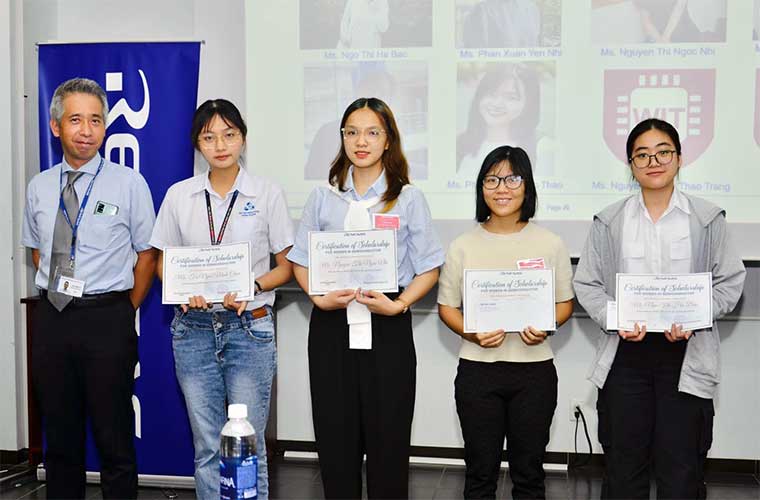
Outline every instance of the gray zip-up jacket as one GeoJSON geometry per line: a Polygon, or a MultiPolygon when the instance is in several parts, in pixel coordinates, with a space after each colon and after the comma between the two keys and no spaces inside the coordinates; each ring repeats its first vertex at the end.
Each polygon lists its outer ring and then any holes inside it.
{"type": "MultiPolygon", "coordinates": [[[[623,229],[623,208],[629,197],[608,207],[595,216],[574,277],[574,287],[578,301],[602,330],[598,339],[596,356],[588,376],[589,380],[599,388],[603,387],[616,354],[620,339],[618,335],[605,332],[607,301],[614,301],[616,278],[621,247],[624,240],[623,229]]],[[[684,194],[689,201],[691,212],[689,217],[692,251],[692,272],[712,272],[713,318],[717,319],[733,310],[741,296],[746,272],[742,260],[728,240],[725,211],[705,200],[684,194]]],[[[713,322],[712,328],[698,331],[689,339],[680,375],[678,391],[704,398],[713,399],[720,380],[720,341],[717,323],[713,322]]]]}

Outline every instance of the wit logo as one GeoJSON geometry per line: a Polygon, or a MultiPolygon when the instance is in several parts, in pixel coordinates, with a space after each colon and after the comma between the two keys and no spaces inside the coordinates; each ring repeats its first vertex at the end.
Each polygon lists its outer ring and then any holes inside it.
{"type": "MultiPolygon", "coordinates": [[[[142,70],[138,70],[142,81],[144,98],[141,108],[137,112],[131,108],[123,96],[109,112],[107,127],[114,123],[117,119],[123,116],[129,126],[136,130],[142,129],[147,123],[150,112],[150,94],[146,76],[142,70]]],[[[111,159],[111,153],[115,148],[120,153],[117,162],[126,166],[126,154],[127,150],[132,150],[133,165],[130,166],[136,171],[140,172],[140,153],[139,142],[133,134],[125,133],[115,133],[108,136],[105,148],[105,157],[111,159]]],[[[123,72],[118,72],[106,73],[106,92],[123,92],[123,72]]]]}
{"type": "Polygon", "coordinates": [[[605,71],[604,92],[604,139],[611,151],[622,161],[626,163],[626,139],[631,129],[641,121],[650,118],[659,118],[672,124],[679,132],[684,152],[683,165],[691,163],[700,157],[709,147],[714,137],[715,107],[715,70],[709,69],[661,70],[609,70],[605,71]]]}

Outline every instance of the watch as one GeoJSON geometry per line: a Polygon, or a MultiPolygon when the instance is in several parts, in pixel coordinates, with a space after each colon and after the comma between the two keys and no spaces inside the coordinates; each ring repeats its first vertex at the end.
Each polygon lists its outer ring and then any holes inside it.
{"type": "Polygon", "coordinates": [[[256,279],[254,282],[254,296],[258,295],[264,291],[262,287],[258,281],[256,279]]]}

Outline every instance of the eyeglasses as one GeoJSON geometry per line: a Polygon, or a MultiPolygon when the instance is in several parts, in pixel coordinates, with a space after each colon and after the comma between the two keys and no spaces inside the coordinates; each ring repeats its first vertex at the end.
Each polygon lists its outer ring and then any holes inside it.
{"type": "Polygon", "coordinates": [[[378,143],[386,132],[382,128],[373,127],[366,129],[363,131],[353,127],[345,127],[341,129],[342,135],[344,140],[357,140],[363,133],[366,141],[373,144],[378,143]]]}
{"type": "Polygon", "coordinates": [[[653,157],[660,166],[668,166],[672,161],[674,156],[675,150],[664,150],[656,152],[655,154],[640,153],[635,155],[628,160],[633,164],[634,167],[641,169],[649,167],[653,157]]]}
{"type": "Polygon", "coordinates": [[[507,188],[512,190],[517,189],[522,185],[523,181],[522,177],[519,175],[510,175],[502,177],[493,175],[489,175],[484,177],[482,184],[483,188],[489,190],[493,190],[497,189],[502,181],[507,188]]]}
{"type": "Polygon", "coordinates": [[[233,146],[237,144],[241,141],[242,135],[240,131],[235,130],[224,132],[221,136],[209,133],[201,135],[198,139],[199,146],[204,149],[211,149],[216,147],[217,141],[221,138],[224,143],[228,146],[233,146]]]}

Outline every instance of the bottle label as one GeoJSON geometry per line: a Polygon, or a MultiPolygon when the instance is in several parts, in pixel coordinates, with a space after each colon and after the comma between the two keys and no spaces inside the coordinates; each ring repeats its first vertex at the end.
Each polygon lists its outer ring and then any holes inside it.
{"type": "Polygon", "coordinates": [[[257,481],[258,469],[257,456],[254,454],[246,457],[232,458],[220,458],[220,498],[223,500],[255,500],[257,497],[257,481]]]}

